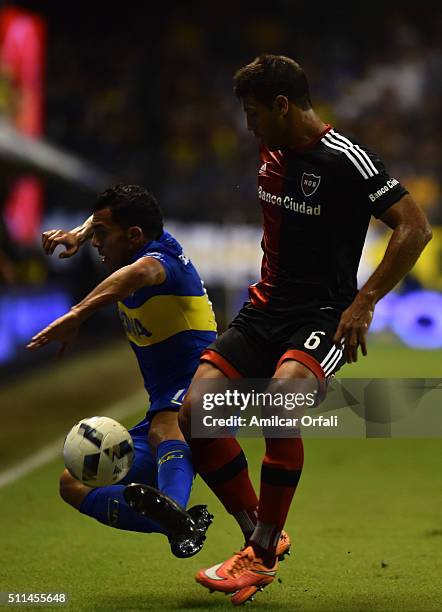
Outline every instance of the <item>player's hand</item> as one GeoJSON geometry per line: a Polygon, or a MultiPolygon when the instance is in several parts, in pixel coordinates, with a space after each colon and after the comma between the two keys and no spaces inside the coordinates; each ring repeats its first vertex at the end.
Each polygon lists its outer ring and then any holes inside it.
{"type": "Polygon", "coordinates": [[[357,362],[358,347],[360,347],[363,356],[367,356],[366,336],[373,317],[374,309],[374,303],[364,298],[357,296],[353,303],[342,313],[340,321],[333,340],[339,349],[344,344],[344,352],[347,363],[357,362]]]}
{"type": "Polygon", "coordinates": [[[58,352],[58,357],[62,357],[69,343],[71,343],[75,338],[78,332],[81,322],[79,317],[75,312],[71,311],[57,319],[33,337],[26,347],[28,350],[35,350],[51,342],[60,342],[61,346],[58,352]]]}
{"type": "Polygon", "coordinates": [[[49,255],[52,255],[55,249],[58,245],[62,245],[67,248],[59,254],[59,258],[67,258],[72,256],[78,252],[81,242],[78,236],[73,232],[56,229],[46,231],[42,235],[42,243],[44,251],[49,255]]]}

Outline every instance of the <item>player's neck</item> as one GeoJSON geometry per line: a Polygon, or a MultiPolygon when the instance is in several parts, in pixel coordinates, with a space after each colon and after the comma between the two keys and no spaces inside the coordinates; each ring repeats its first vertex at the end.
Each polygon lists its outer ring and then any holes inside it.
{"type": "Polygon", "coordinates": [[[306,110],[296,109],[290,118],[290,122],[287,136],[287,147],[290,148],[297,149],[302,148],[317,140],[326,129],[326,125],[315,112],[313,109],[306,110]]]}

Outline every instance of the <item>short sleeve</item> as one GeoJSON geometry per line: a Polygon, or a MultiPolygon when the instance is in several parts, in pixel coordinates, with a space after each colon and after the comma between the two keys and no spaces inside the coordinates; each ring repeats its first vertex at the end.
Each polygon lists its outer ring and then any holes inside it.
{"type": "Polygon", "coordinates": [[[166,272],[166,276],[167,276],[166,280],[170,280],[173,274],[173,267],[169,257],[166,254],[159,251],[153,251],[145,254],[144,257],[148,257],[156,259],[162,263],[166,272]]]}
{"type": "Polygon", "coordinates": [[[352,149],[349,149],[346,158],[346,166],[348,171],[351,175],[351,182],[356,189],[350,194],[353,198],[355,190],[359,198],[372,216],[379,218],[384,212],[408,193],[407,189],[395,178],[390,176],[383,163],[378,156],[367,149],[359,145],[355,145],[352,149]]]}

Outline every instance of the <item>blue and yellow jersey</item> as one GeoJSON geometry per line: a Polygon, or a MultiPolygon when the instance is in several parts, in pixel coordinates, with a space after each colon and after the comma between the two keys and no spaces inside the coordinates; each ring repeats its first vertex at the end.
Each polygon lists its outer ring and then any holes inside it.
{"type": "Polygon", "coordinates": [[[192,263],[183,253],[182,246],[165,230],[160,238],[147,244],[136,254],[133,261],[146,256],[155,258],[162,263],[166,272],[166,281],[159,285],[142,287],[118,304],[119,315],[129,341],[136,355],[144,380],[145,387],[150,397],[152,411],[162,408],[161,402],[171,389],[179,389],[188,385],[198,365],[201,353],[216,337],[216,324],[212,307],[202,281],[192,263]]]}

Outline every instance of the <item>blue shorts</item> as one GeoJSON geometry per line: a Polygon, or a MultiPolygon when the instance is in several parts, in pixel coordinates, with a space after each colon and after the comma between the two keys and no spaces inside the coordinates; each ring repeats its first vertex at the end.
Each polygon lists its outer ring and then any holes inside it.
{"type": "Polygon", "coordinates": [[[185,394],[190,386],[191,379],[186,379],[180,383],[176,383],[168,390],[160,394],[152,400],[147,415],[147,419],[151,419],[154,413],[166,410],[179,411],[185,394]]]}

